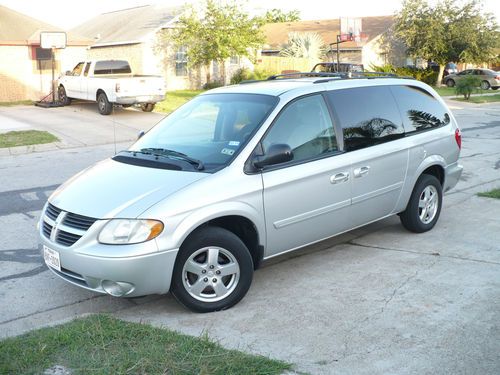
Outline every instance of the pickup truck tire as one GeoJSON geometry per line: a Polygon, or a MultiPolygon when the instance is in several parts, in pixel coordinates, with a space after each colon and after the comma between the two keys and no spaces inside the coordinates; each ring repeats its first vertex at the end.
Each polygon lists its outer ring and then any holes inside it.
{"type": "Polygon", "coordinates": [[[100,114],[103,115],[108,115],[112,112],[113,104],[109,102],[107,97],[105,93],[101,92],[98,96],[97,99],[98,109],[100,114]]]}
{"type": "Polygon", "coordinates": [[[141,104],[141,107],[142,111],[147,112],[152,112],[155,106],[155,103],[143,103],[145,104],[141,104]]]}
{"type": "Polygon", "coordinates": [[[58,94],[59,100],[64,106],[72,104],[71,103],[71,99],[67,97],[67,95],[64,86],[60,85],[58,89],[58,94]]]}

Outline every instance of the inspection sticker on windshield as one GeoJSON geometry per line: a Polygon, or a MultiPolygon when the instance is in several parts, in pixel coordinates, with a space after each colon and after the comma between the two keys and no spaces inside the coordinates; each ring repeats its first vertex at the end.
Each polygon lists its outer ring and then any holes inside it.
{"type": "Polygon", "coordinates": [[[228,144],[228,146],[239,146],[240,144],[240,142],[238,141],[230,141],[228,144]]]}
{"type": "Polygon", "coordinates": [[[51,249],[44,245],[43,247],[44,255],[44,259],[47,265],[48,266],[56,269],[59,271],[61,271],[60,259],[59,254],[57,251],[51,249]]]}
{"type": "Polygon", "coordinates": [[[235,150],[230,149],[226,148],[223,148],[221,151],[221,153],[226,155],[230,155],[230,156],[234,154],[235,150]]]}

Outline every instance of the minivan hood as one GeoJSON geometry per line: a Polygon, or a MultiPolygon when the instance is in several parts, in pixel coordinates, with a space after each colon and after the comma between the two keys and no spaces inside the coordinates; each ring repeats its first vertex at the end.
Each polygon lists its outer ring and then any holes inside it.
{"type": "Polygon", "coordinates": [[[107,159],[77,174],[57,189],[49,199],[50,203],[62,210],[98,219],[111,218],[134,218],[153,205],[182,188],[208,175],[204,173],[187,171],[179,171],[160,169],[131,165],[107,159]]]}

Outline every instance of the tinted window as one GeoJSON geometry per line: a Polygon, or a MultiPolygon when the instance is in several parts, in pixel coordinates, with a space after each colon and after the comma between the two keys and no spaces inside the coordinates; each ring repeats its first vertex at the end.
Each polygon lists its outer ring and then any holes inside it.
{"type": "Polygon", "coordinates": [[[404,129],[401,117],[391,92],[387,86],[381,86],[377,87],[365,87],[331,91],[328,96],[334,109],[335,114],[338,119],[343,130],[344,144],[344,150],[350,151],[367,147],[389,141],[404,136],[404,129]]]}
{"type": "Polygon", "coordinates": [[[94,70],[94,75],[109,74],[124,74],[131,73],[131,68],[127,61],[113,60],[107,61],[100,61],[96,62],[94,70]]]}
{"type": "Polygon", "coordinates": [[[84,72],[84,76],[88,76],[88,74],[90,67],[91,63],[89,62],[88,62],[85,67],[84,72]]]}
{"type": "Polygon", "coordinates": [[[408,133],[421,131],[445,125],[450,122],[450,118],[446,110],[441,103],[430,94],[423,89],[411,86],[392,86],[391,88],[397,101],[405,123],[406,130],[408,133]]]}
{"type": "Polygon", "coordinates": [[[83,68],[84,62],[79,62],[72,71],[71,74],[73,76],[79,76],[81,73],[83,68]]]}
{"type": "Polygon", "coordinates": [[[294,161],[309,159],[337,150],[337,144],[326,103],[321,95],[313,95],[296,100],[289,105],[281,112],[269,131],[264,138],[262,143],[265,151],[273,144],[287,144],[292,148],[294,161]]]}
{"type": "Polygon", "coordinates": [[[207,170],[218,168],[230,162],[246,143],[252,134],[264,121],[277,103],[277,97],[265,95],[241,94],[209,94],[196,97],[172,113],[150,130],[132,146],[131,150],[140,150],[144,148],[159,148],[173,150],[203,161],[207,170]]]}

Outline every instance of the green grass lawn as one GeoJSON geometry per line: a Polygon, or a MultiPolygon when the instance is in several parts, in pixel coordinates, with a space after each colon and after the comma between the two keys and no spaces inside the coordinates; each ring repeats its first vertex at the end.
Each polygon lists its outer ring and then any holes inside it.
{"type": "Polygon", "coordinates": [[[2,102],[0,102],[0,106],[6,106],[23,105],[33,105],[33,101],[29,100],[20,100],[20,101],[2,102]]]}
{"type": "Polygon", "coordinates": [[[456,96],[454,87],[452,88],[445,86],[437,87],[433,86],[434,90],[441,96],[456,96]]]}
{"type": "Polygon", "coordinates": [[[494,189],[488,192],[478,193],[478,196],[492,198],[500,199],[500,188],[496,188],[498,189],[494,189]]]}
{"type": "Polygon", "coordinates": [[[54,142],[59,141],[59,139],[53,135],[45,131],[31,130],[26,131],[13,131],[5,133],[0,133],[0,148],[14,147],[19,146],[51,143],[54,142]]]}
{"type": "Polygon", "coordinates": [[[159,112],[170,113],[172,112],[180,106],[202,92],[204,90],[181,90],[175,91],[167,92],[166,99],[161,102],[158,102],[155,107],[155,111],[159,112]]]}
{"type": "Polygon", "coordinates": [[[480,96],[472,96],[468,99],[470,100],[465,100],[463,97],[454,99],[454,100],[467,102],[480,104],[483,103],[499,102],[500,100],[500,94],[494,94],[496,95],[480,96]]]}
{"type": "Polygon", "coordinates": [[[290,364],[223,348],[206,337],[195,338],[145,324],[125,322],[103,314],[80,319],[58,326],[33,331],[18,337],[10,338],[0,341],[0,374],[42,374],[46,369],[59,365],[71,370],[73,374],[218,374],[280,374],[291,368],[290,364]]]}

